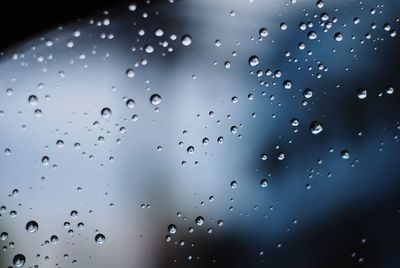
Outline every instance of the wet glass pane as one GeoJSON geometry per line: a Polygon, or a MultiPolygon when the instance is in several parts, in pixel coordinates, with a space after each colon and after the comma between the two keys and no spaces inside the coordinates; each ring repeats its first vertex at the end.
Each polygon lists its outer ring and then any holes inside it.
{"type": "Polygon", "coordinates": [[[360,267],[399,267],[400,212],[399,151],[400,110],[399,47],[400,2],[369,0],[358,1],[254,0],[217,1],[213,0],[175,1],[171,0],[116,4],[33,37],[2,52],[0,60],[0,175],[0,267],[360,267]]]}

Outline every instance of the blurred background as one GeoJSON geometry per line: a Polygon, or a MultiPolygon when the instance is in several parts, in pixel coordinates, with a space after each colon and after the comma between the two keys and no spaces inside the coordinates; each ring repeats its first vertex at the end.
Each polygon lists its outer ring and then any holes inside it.
{"type": "Polygon", "coordinates": [[[232,1],[164,0],[160,1],[91,1],[85,2],[12,4],[3,10],[9,16],[3,16],[0,64],[0,177],[0,267],[6,267],[379,267],[399,267],[400,184],[397,166],[399,162],[399,45],[400,3],[393,1],[236,0],[232,1]]]}

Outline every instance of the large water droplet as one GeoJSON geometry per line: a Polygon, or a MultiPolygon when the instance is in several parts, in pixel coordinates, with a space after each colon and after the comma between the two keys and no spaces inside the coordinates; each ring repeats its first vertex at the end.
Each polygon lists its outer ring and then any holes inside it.
{"type": "Polygon", "coordinates": [[[365,99],[367,96],[367,90],[364,88],[359,88],[357,91],[357,97],[360,99],[365,99]]]}
{"type": "Polygon", "coordinates": [[[191,36],[187,35],[184,35],[181,40],[181,43],[185,46],[189,46],[190,44],[191,46],[192,40],[191,36]]]}
{"type": "Polygon", "coordinates": [[[38,103],[38,97],[36,95],[32,95],[28,97],[28,99],[29,103],[33,106],[36,106],[38,103]]]}
{"type": "Polygon", "coordinates": [[[14,266],[18,268],[18,267],[22,267],[25,264],[26,260],[25,256],[21,254],[18,254],[14,256],[13,261],[14,266]]]}
{"type": "Polygon", "coordinates": [[[5,241],[8,237],[8,233],[6,232],[2,232],[0,235],[0,239],[1,241],[5,241]]]}
{"type": "Polygon", "coordinates": [[[176,225],[172,224],[171,223],[168,227],[168,232],[171,234],[175,234],[177,232],[177,228],[176,225]]]}
{"type": "Polygon", "coordinates": [[[195,220],[196,224],[200,226],[204,224],[204,218],[201,216],[197,216],[195,220]]]}
{"type": "Polygon", "coordinates": [[[283,83],[284,88],[287,89],[291,89],[292,85],[292,82],[289,80],[285,80],[283,83]]]}
{"type": "Polygon", "coordinates": [[[162,100],[161,96],[157,94],[153,94],[150,98],[151,105],[152,104],[156,106],[160,104],[162,100]]]}
{"type": "Polygon", "coordinates": [[[133,78],[135,75],[135,73],[133,69],[128,69],[126,72],[127,77],[129,78],[133,78]]]}
{"type": "Polygon", "coordinates": [[[265,28],[261,28],[259,31],[259,35],[264,38],[268,36],[269,33],[267,29],[265,28]]]}
{"type": "Polygon", "coordinates": [[[95,238],[95,242],[99,244],[100,244],[104,243],[106,239],[104,235],[100,233],[96,235],[95,238]]]}
{"type": "Polygon", "coordinates": [[[144,48],[146,53],[150,54],[154,52],[154,50],[153,46],[152,46],[149,44],[144,47],[146,48],[144,48]]]}
{"type": "Polygon", "coordinates": [[[126,102],[127,107],[132,109],[132,107],[133,109],[135,105],[135,101],[132,99],[128,99],[126,102]]]}
{"type": "Polygon", "coordinates": [[[110,108],[105,107],[105,109],[104,107],[101,111],[101,114],[103,118],[109,118],[112,114],[112,112],[110,108]]]}
{"type": "Polygon", "coordinates": [[[315,120],[316,121],[312,121],[310,125],[310,130],[312,134],[316,135],[322,132],[323,128],[321,123],[320,122],[315,120]]]}
{"type": "Polygon", "coordinates": [[[341,154],[342,159],[349,159],[350,158],[350,154],[348,150],[344,149],[345,150],[342,150],[340,154],[341,154]]]}
{"type": "Polygon", "coordinates": [[[47,156],[43,156],[41,161],[44,166],[47,166],[49,164],[50,160],[51,159],[47,156]]]}
{"type": "Polygon", "coordinates": [[[187,149],[187,153],[192,154],[193,154],[195,149],[194,148],[193,146],[189,146],[187,149]]]}
{"type": "Polygon", "coordinates": [[[54,244],[58,243],[59,239],[56,235],[52,235],[50,239],[51,243],[54,244]]]}
{"type": "Polygon", "coordinates": [[[259,63],[259,58],[256,56],[254,55],[250,57],[248,63],[249,61],[249,65],[253,67],[257,66],[259,63]]]}
{"type": "Polygon", "coordinates": [[[335,41],[338,41],[339,42],[343,40],[343,34],[339,32],[338,32],[336,33],[335,33],[334,37],[335,41]]]}
{"type": "Polygon", "coordinates": [[[262,179],[260,182],[260,186],[263,188],[267,187],[268,185],[268,181],[266,179],[262,179]]]}
{"type": "Polygon", "coordinates": [[[313,31],[310,31],[308,34],[308,38],[311,40],[315,40],[317,38],[317,34],[313,31]]]}
{"type": "Polygon", "coordinates": [[[29,233],[33,233],[37,231],[39,226],[38,227],[38,223],[37,222],[32,220],[33,221],[29,221],[26,225],[26,229],[29,233]]]}

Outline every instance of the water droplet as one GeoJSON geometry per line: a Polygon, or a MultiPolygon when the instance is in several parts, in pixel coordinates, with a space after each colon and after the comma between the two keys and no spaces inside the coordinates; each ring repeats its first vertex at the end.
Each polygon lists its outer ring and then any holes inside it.
{"type": "Polygon", "coordinates": [[[26,225],[26,230],[30,233],[34,233],[38,230],[38,226],[39,227],[37,222],[32,220],[33,221],[29,221],[26,225]]]}
{"type": "Polygon", "coordinates": [[[164,35],[164,31],[161,29],[156,29],[155,31],[155,35],[158,37],[160,37],[164,35]]]}
{"type": "Polygon", "coordinates": [[[187,153],[192,154],[193,154],[195,149],[194,148],[193,146],[189,146],[187,149],[187,153]]]}
{"type": "Polygon", "coordinates": [[[38,103],[38,97],[36,95],[32,95],[28,97],[28,99],[29,103],[33,106],[36,106],[38,103]]]}
{"type": "Polygon", "coordinates": [[[297,118],[293,118],[292,120],[291,118],[291,125],[295,127],[297,127],[299,124],[299,122],[297,118]]]}
{"type": "Polygon", "coordinates": [[[49,164],[50,160],[51,159],[47,156],[43,156],[41,161],[44,166],[47,166],[49,164]]]}
{"type": "Polygon", "coordinates": [[[394,88],[392,86],[388,86],[386,89],[386,93],[390,95],[394,93],[394,88]]]}
{"type": "Polygon", "coordinates": [[[76,218],[78,216],[78,212],[76,210],[72,210],[74,211],[71,211],[70,215],[72,218],[76,218]]]}
{"type": "Polygon", "coordinates": [[[314,120],[316,121],[312,121],[310,125],[310,130],[312,134],[316,135],[322,132],[323,130],[322,124],[318,121],[314,120]]]}
{"type": "Polygon", "coordinates": [[[263,188],[267,187],[268,186],[268,182],[267,179],[262,179],[260,182],[260,186],[263,188]]]}
{"type": "Polygon", "coordinates": [[[200,226],[204,224],[204,218],[201,216],[197,216],[195,220],[196,224],[200,226]]]}
{"type": "Polygon", "coordinates": [[[5,241],[8,237],[8,233],[6,232],[2,232],[0,235],[0,239],[1,241],[5,241]]]}
{"type": "Polygon", "coordinates": [[[310,88],[306,88],[303,92],[303,96],[307,99],[311,98],[313,94],[313,92],[310,88]]]}
{"type": "Polygon", "coordinates": [[[18,254],[14,256],[13,261],[14,266],[18,268],[18,267],[22,267],[25,264],[26,260],[25,256],[21,254],[18,254]]]}
{"type": "Polygon", "coordinates": [[[132,109],[132,107],[133,109],[135,105],[135,101],[132,99],[128,99],[126,102],[127,107],[132,109]]]}
{"type": "Polygon", "coordinates": [[[232,189],[235,189],[237,186],[237,181],[233,180],[235,181],[231,181],[230,185],[232,189]]]}
{"type": "Polygon", "coordinates": [[[152,47],[149,43],[148,45],[145,46],[145,52],[149,54],[153,53],[154,51],[153,45],[152,47]]]}
{"type": "Polygon", "coordinates": [[[256,56],[254,55],[250,57],[248,63],[249,61],[249,65],[253,67],[257,66],[259,63],[259,58],[256,56]]]}
{"type": "Polygon", "coordinates": [[[343,160],[344,159],[349,159],[350,158],[350,154],[348,150],[344,149],[345,150],[342,150],[340,154],[343,160]]]}
{"type": "Polygon", "coordinates": [[[135,73],[133,69],[127,69],[126,74],[127,77],[129,78],[133,78],[135,75],[135,73]]]}
{"type": "Polygon", "coordinates": [[[111,109],[106,107],[101,110],[101,114],[103,118],[107,118],[111,117],[112,113],[111,109]]]}
{"type": "Polygon", "coordinates": [[[129,5],[128,8],[129,10],[133,12],[134,11],[138,8],[137,7],[135,3],[133,3],[129,5]]]}
{"type": "Polygon", "coordinates": [[[104,243],[106,239],[104,235],[100,233],[96,235],[95,238],[95,242],[99,244],[100,244],[104,243]]]}
{"type": "Polygon", "coordinates": [[[308,38],[311,40],[315,40],[317,38],[317,34],[313,31],[310,31],[308,34],[308,38]]]}
{"type": "Polygon", "coordinates": [[[202,143],[205,145],[207,145],[209,141],[209,139],[207,138],[203,138],[202,143]]]}
{"type": "Polygon", "coordinates": [[[175,234],[177,232],[177,228],[176,225],[172,224],[171,223],[168,227],[168,232],[171,234],[175,234]]]}
{"type": "Polygon", "coordinates": [[[268,36],[269,32],[268,29],[264,28],[261,28],[259,31],[259,35],[264,38],[268,36]]]}
{"type": "Polygon", "coordinates": [[[160,104],[162,99],[160,95],[156,94],[153,94],[150,98],[151,105],[152,104],[156,106],[160,104]]]}
{"type": "Polygon", "coordinates": [[[364,88],[359,88],[357,91],[357,97],[360,99],[365,99],[367,96],[367,90],[364,88]]]}
{"type": "Polygon", "coordinates": [[[181,40],[181,43],[185,46],[189,46],[190,44],[191,46],[192,40],[191,36],[187,35],[184,35],[181,40]]]}
{"type": "Polygon", "coordinates": [[[62,140],[58,140],[57,139],[56,144],[59,148],[63,148],[64,145],[64,141],[62,140]]]}
{"type": "Polygon", "coordinates": [[[59,239],[56,235],[52,235],[50,239],[51,243],[54,244],[58,243],[59,239]]]}
{"type": "Polygon", "coordinates": [[[287,89],[291,89],[292,85],[292,82],[289,80],[285,80],[283,83],[284,88],[287,89]]]}
{"type": "Polygon", "coordinates": [[[42,110],[40,109],[35,109],[34,113],[36,117],[41,117],[42,115],[42,110]]]}
{"type": "Polygon", "coordinates": [[[335,33],[334,37],[335,41],[338,41],[339,42],[343,40],[343,34],[339,32],[338,32],[336,33],[335,33]]]}

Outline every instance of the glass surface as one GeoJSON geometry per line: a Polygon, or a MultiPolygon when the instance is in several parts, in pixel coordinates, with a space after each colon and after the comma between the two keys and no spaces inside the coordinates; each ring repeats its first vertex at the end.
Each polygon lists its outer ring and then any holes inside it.
{"type": "Polygon", "coordinates": [[[160,1],[116,6],[42,34],[2,54],[0,62],[0,177],[0,267],[7,267],[314,267],[399,267],[400,212],[399,147],[400,114],[399,79],[399,27],[400,1],[243,0],[237,1],[194,0],[190,1],[160,1]]]}

